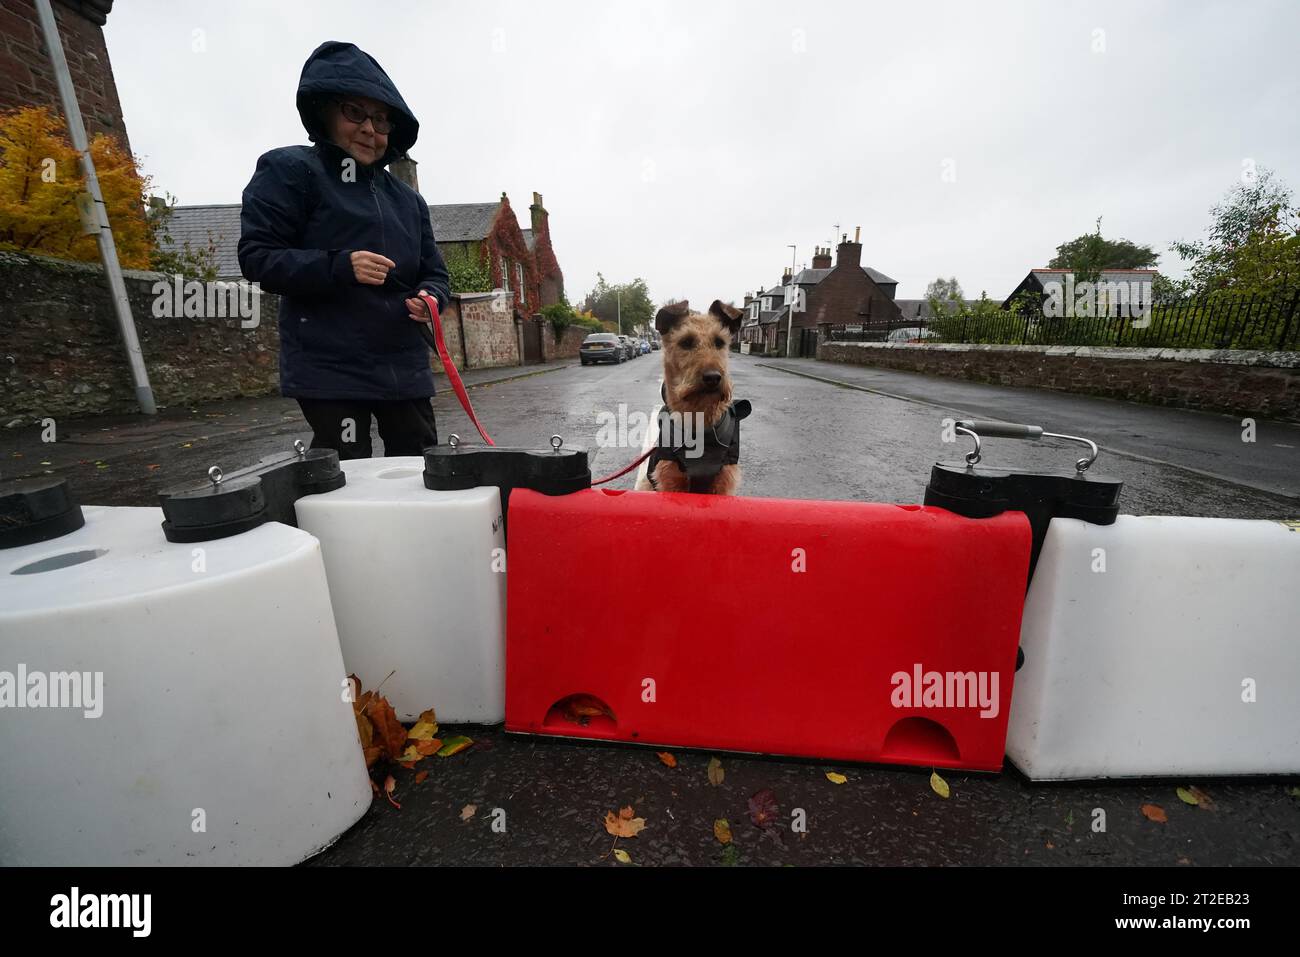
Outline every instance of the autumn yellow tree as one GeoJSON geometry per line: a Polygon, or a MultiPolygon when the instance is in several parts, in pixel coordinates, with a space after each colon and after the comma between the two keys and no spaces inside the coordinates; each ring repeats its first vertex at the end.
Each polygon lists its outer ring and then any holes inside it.
{"type": "MultiPolygon", "coordinates": [[[[69,143],[62,119],[37,106],[0,113],[0,248],[86,261],[98,259],[96,237],[83,234],[76,196],[86,189],[77,153],[69,143]]],[[[113,138],[100,133],[91,141],[90,149],[122,265],[127,268],[148,269],[154,240],[145,212],[144,197],[150,181],[139,174],[133,157],[113,138]]]]}

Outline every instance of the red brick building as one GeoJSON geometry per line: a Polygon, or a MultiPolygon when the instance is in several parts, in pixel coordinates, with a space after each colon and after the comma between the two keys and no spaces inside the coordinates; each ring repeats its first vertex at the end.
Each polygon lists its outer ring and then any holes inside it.
{"type": "MultiPolygon", "coordinates": [[[[102,28],[112,8],[113,0],[53,0],[53,9],[88,136],[104,133],[116,136],[129,152],[130,146],[102,28]]],[[[39,105],[48,107],[57,115],[62,116],[62,110],[51,64],[33,0],[0,0],[0,110],[39,105]]]]}
{"type": "Polygon", "coordinates": [[[895,300],[897,281],[874,269],[861,266],[860,233],[855,233],[855,240],[849,241],[846,233],[837,247],[833,266],[829,247],[816,249],[811,268],[803,269],[793,276],[786,269],[781,285],[745,298],[746,313],[739,340],[750,343],[755,351],[786,355],[787,327],[793,342],[792,355],[815,355],[818,335],[824,337],[828,326],[835,325],[902,320],[902,314],[895,300]],[[792,319],[790,312],[791,304],[795,307],[792,319]]]}

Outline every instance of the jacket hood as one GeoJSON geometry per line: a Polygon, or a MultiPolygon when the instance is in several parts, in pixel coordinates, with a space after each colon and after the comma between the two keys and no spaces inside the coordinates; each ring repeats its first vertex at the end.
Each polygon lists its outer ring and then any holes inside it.
{"type": "Polygon", "coordinates": [[[298,87],[296,101],[298,112],[312,142],[329,142],[329,136],[320,119],[320,99],[331,94],[348,94],[369,97],[387,104],[394,113],[395,126],[388,138],[388,148],[376,165],[383,166],[405,154],[416,142],[420,125],[389,77],[377,61],[353,44],[328,40],[315,49],[304,64],[298,87]]]}

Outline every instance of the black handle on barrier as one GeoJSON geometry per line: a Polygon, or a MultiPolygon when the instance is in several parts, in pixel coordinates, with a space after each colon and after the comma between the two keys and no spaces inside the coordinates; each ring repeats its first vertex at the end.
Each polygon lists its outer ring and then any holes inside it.
{"type": "Polygon", "coordinates": [[[228,537],[273,521],[296,526],[294,503],[300,497],[334,490],[346,484],[346,477],[340,466],[338,452],[327,449],[305,449],[300,441],[295,441],[295,452],[266,457],[255,464],[226,476],[216,465],[209,469],[207,481],[175,486],[160,493],[160,502],[165,518],[162,527],[167,540],[173,542],[198,542],[228,537]]]}
{"type": "Polygon", "coordinates": [[[508,504],[511,491],[516,488],[526,488],[550,495],[560,495],[592,487],[592,479],[586,449],[564,448],[561,436],[552,436],[550,449],[543,450],[494,446],[464,445],[454,433],[446,445],[433,446],[424,451],[425,467],[423,477],[425,487],[434,490],[466,489],[481,486],[496,486],[500,491],[503,520],[508,524],[508,504]]]}

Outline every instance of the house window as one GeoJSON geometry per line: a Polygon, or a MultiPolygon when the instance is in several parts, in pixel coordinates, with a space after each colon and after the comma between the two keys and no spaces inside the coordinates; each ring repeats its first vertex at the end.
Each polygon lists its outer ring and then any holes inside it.
{"type": "Polygon", "coordinates": [[[515,265],[519,291],[520,291],[520,300],[522,305],[527,305],[526,298],[526,288],[524,278],[523,267],[521,263],[516,263],[515,265]]]}
{"type": "Polygon", "coordinates": [[[510,279],[510,260],[503,257],[501,273],[502,277],[502,287],[505,292],[511,292],[510,279]]]}

